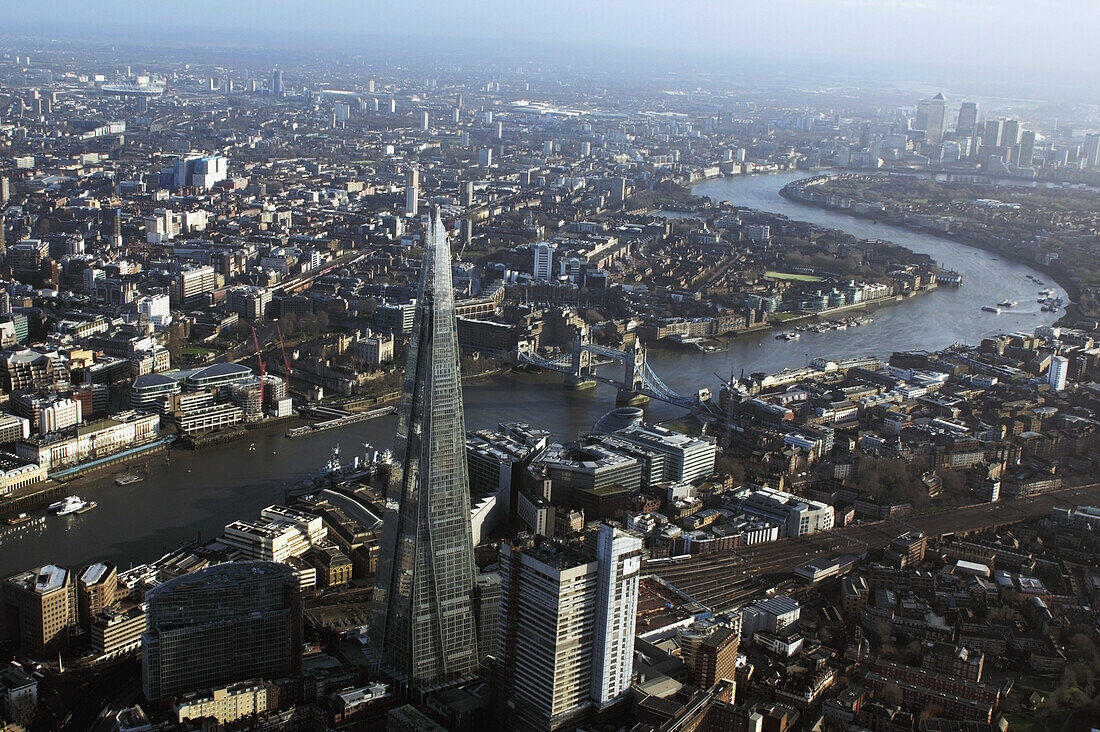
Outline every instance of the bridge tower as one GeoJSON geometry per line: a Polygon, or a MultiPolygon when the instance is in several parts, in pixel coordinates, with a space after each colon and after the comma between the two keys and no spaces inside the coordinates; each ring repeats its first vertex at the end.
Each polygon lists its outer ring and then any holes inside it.
{"type": "Polygon", "coordinates": [[[626,352],[626,356],[623,360],[624,370],[622,382],[617,397],[617,403],[624,404],[634,404],[645,403],[649,401],[649,397],[642,392],[645,386],[644,374],[646,366],[646,350],[640,339],[636,338],[633,345],[626,352]]]}
{"type": "Polygon", "coordinates": [[[583,325],[575,329],[572,350],[571,372],[565,375],[564,388],[576,390],[594,388],[597,382],[591,378],[592,371],[591,352],[583,347],[589,343],[588,328],[583,325]]]}

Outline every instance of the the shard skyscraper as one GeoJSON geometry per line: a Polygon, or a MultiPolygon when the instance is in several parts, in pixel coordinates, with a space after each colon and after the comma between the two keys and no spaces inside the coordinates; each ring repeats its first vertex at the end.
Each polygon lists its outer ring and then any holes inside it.
{"type": "Polygon", "coordinates": [[[396,438],[397,467],[388,490],[372,620],[372,640],[384,673],[414,688],[470,673],[477,668],[477,647],[471,597],[474,582],[474,571],[465,444],[465,432],[451,266],[451,252],[438,211],[433,211],[426,239],[396,438]]]}

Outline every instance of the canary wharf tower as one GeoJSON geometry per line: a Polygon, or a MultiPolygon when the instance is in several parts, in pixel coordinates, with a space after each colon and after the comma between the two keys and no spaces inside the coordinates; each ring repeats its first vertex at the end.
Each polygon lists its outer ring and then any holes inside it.
{"type": "Polygon", "coordinates": [[[465,433],[449,243],[438,211],[434,211],[427,233],[396,437],[397,467],[389,485],[376,582],[372,622],[372,641],[384,673],[415,688],[468,673],[477,667],[475,627],[471,601],[474,573],[465,446],[465,433]]]}

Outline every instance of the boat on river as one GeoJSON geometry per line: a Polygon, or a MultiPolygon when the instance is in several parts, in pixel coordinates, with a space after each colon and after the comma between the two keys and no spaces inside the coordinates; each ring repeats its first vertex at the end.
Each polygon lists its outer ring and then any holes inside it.
{"type": "Polygon", "coordinates": [[[1015,307],[1019,304],[1017,300],[1004,299],[998,303],[998,306],[1003,307],[1011,308],[1015,307]]]}
{"type": "Polygon", "coordinates": [[[97,504],[93,501],[89,501],[75,495],[69,496],[62,500],[54,503],[50,505],[49,510],[59,516],[69,515],[75,513],[81,513],[96,507],[97,504]]]}
{"type": "Polygon", "coordinates": [[[141,482],[145,479],[141,476],[136,474],[130,474],[116,479],[115,481],[116,485],[123,486],[141,482]]]}
{"type": "Polygon", "coordinates": [[[31,517],[26,513],[20,513],[16,516],[10,517],[6,519],[6,524],[13,526],[21,524],[31,520],[31,517]]]}
{"type": "Polygon", "coordinates": [[[1001,308],[994,306],[990,306],[982,306],[981,310],[985,312],[996,314],[1001,314],[1001,308]]]}

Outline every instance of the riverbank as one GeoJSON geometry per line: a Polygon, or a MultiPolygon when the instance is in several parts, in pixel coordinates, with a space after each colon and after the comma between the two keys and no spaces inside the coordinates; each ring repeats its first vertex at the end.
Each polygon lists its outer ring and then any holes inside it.
{"type": "MultiPolygon", "coordinates": [[[[116,487],[111,473],[70,492],[98,501],[98,509],[69,519],[45,518],[13,528],[4,536],[0,570],[13,573],[48,562],[75,568],[93,561],[110,561],[121,567],[158,557],[182,543],[220,535],[230,520],[254,518],[263,507],[282,501],[287,488],[307,479],[328,460],[337,443],[345,456],[357,455],[365,442],[380,450],[393,447],[396,418],[388,417],[294,440],[282,436],[290,421],[274,426],[257,425],[250,433],[257,450],[247,451],[247,442],[217,446],[203,451],[171,450],[171,464],[150,460],[148,477],[141,483],[116,487]]],[[[990,327],[1026,331],[1055,319],[1035,308],[1010,310],[997,318],[978,311],[989,292],[1024,301],[1036,288],[1024,275],[1040,273],[1003,261],[992,261],[988,253],[901,230],[899,244],[948,262],[967,279],[963,289],[945,288],[934,297],[915,298],[905,307],[879,307],[872,323],[854,330],[806,333],[793,343],[743,332],[730,341],[729,350],[717,354],[659,349],[648,354],[647,362],[670,388],[687,395],[704,386],[715,390],[729,374],[777,371],[804,366],[808,355],[836,361],[860,353],[886,358],[892,351],[942,349],[954,342],[977,343],[990,327]],[[996,283],[1013,276],[1013,286],[1002,292],[996,283]]],[[[573,391],[561,389],[561,373],[505,373],[489,378],[476,378],[464,384],[464,411],[468,430],[492,429],[502,422],[526,422],[550,431],[557,440],[572,440],[615,406],[616,388],[601,383],[589,390],[573,391]]],[[[805,172],[735,176],[707,183],[710,198],[850,232],[859,238],[875,238],[880,227],[818,208],[798,206],[777,195],[783,184],[811,175],[805,172]]],[[[684,410],[655,400],[646,407],[647,420],[683,419],[684,410]]],[[[472,364],[479,372],[489,364],[472,364]]]]}
{"type": "MultiPolygon", "coordinates": [[[[789,329],[792,324],[817,320],[829,320],[831,316],[853,311],[873,310],[906,302],[917,296],[938,292],[941,288],[937,286],[867,301],[845,305],[821,311],[805,313],[791,313],[791,317],[776,321],[772,321],[725,333],[701,338],[700,343],[705,342],[727,344],[733,340],[768,331],[789,329]]],[[[645,343],[647,349],[670,351],[697,351],[708,354],[713,351],[700,348],[693,343],[680,343],[666,339],[645,343]]]]}
{"type": "Polygon", "coordinates": [[[779,190],[779,195],[789,201],[798,205],[818,208],[853,218],[868,220],[888,228],[902,229],[937,238],[944,241],[957,243],[1003,257],[1006,260],[1029,267],[1046,275],[1065,291],[1070,301],[1063,314],[1055,323],[1064,325],[1083,315],[1076,303],[1080,296],[1080,290],[1068,277],[1065,273],[1058,272],[1049,267],[1008,252],[1004,252],[980,240],[911,224],[899,224],[880,222],[875,215],[829,205],[822,202],[806,200],[793,194],[790,189],[795,186],[803,185],[813,177],[789,183],[779,190]]]}

